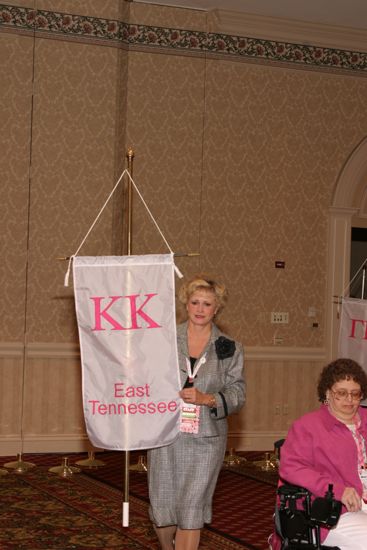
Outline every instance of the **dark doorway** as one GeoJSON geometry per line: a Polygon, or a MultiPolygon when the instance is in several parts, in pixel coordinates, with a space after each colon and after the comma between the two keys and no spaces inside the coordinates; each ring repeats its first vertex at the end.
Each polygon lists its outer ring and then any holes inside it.
{"type": "Polygon", "coordinates": [[[351,252],[350,275],[351,284],[350,285],[350,297],[362,299],[367,298],[367,278],[366,274],[367,266],[367,228],[352,227],[351,242],[351,252]],[[361,295],[364,289],[364,296],[361,295]]]}

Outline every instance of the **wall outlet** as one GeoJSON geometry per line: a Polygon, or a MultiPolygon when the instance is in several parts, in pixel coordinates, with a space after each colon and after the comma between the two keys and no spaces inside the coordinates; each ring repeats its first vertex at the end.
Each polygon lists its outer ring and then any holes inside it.
{"type": "Polygon", "coordinates": [[[271,323],[274,324],[288,324],[289,322],[289,313],[287,312],[271,312],[271,323]]]}

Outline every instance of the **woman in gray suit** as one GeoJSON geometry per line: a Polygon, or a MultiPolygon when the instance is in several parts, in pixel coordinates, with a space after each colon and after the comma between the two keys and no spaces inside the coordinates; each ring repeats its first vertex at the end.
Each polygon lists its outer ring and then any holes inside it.
{"type": "Polygon", "coordinates": [[[241,344],[230,339],[214,324],[214,318],[226,304],[227,292],[223,285],[203,275],[197,275],[181,287],[178,298],[186,307],[187,321],[177,327],[178,354],[181,379],[181,411],[180,434],[173,444],[150,450],[148,454],[148,469],[150,504],[150,515],[163,550],[196,550],[199,545],[201,528],[212,519],[212,498],[225,453],[227,434],[227,416],[239,410],[244,403],[245,389],[243,374],[243,348],[241,344]]]}

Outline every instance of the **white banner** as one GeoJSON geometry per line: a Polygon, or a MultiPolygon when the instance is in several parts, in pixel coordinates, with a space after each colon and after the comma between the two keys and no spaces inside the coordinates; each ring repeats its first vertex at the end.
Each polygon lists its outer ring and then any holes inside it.
{"type": "Polygon", "coordinates": [[[358,362],[367,372],[367,301],[359,299],[345,298],[342,302],[342,309],[340,322],[339,345],[338,356],[352,359],[358,362]]]}
{"type": "Polygon", "coordinates": [[[106,449],[123,450],[145,449],[170,444],[179,432],[179,378],[175,314],[174,271],[173,255],[144,255],[146,256],[75,257],[73,263],[75,298],[81,353],[84,414],[88,436],[94,446],[106,449]]]}

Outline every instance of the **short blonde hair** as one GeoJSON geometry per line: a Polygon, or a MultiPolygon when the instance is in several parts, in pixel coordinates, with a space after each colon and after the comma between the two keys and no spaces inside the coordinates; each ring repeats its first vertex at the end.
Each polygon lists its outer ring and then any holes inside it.
{"type": "Polygon", "coordinates": [[[178,296],[181,303],[186,305],[194,292],[201,290],[212,292],[214,294],[219,312],[223,309],[227,301],[227,290],[224,284],[218,282],[209,276],[204,274],[195,275],[181,286],[178,296]]]}

